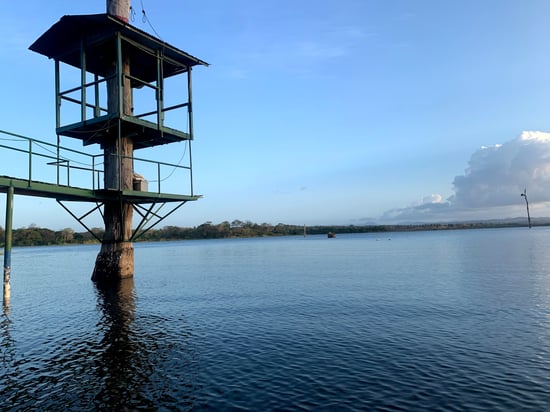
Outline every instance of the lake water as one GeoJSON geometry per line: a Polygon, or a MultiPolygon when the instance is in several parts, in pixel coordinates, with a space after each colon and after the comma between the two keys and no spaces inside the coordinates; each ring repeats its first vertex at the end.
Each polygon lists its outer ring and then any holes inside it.
{"type": "Polygon", "coordinates": [[[0,410],[374,410],[550,410],[550,227],[427,232],[325,236],[218,240],[136,244],[136,276],[112,292],[97,290],[90,278],[99,246],[15,248],[12,259],[12,296],[9,308],[4,308],[0,329],[0,410]]]}

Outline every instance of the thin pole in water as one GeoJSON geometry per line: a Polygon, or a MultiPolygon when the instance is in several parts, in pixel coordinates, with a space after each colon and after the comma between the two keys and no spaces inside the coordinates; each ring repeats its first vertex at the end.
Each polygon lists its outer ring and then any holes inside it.
{"type": "Polygon", "coordinates": [[[11,287],[10,283],[11,271],[11,259],[12,237],[13,204],[14,190],[13,185],[8,188],[6,203],[5,237],[4,255],[3,288],[3,303],[4,307],[9,306],[9,303],[11,295],[11,287]]]}
{"type": "Polygon", "coordinates": [[[523,193],[520,194],[521,197],[524,197],[526,204],[527,213],[528,221],[528,227],[531,228],[531,222],[530,218],[529,205],[527,196],[526,192],[526,188],[525,188],[523,193]]]}

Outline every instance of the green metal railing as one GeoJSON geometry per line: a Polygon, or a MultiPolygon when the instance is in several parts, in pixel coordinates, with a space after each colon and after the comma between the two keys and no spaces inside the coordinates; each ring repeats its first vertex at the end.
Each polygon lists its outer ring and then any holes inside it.
{"type": "MultiPolygon", "coordinates": [[[[35,181],[63,186],[96,190],[103,189],[103,154],[91,154],[78,150],[43,141],[6,131],[0,129],[0,175],[8,176],[28,181],[29,187],[35,181]],[[16,154],[20,154],[25,159],[26,164],[20,161],[16,154]],[[55,175],[52,179],[50,171],[52,166],[55,167],[55,175]],[[12,176],[15,172],[19,176],[12,176]]],[[[182,172],[187,175],[187,179],[178,179],[176,192],[188,191],[192,197],[193,193],[191,167],[183,165],[134,157],[128,157],[145,169],[149,178],[155,177],[147,182],[154,184],[156,190],[146,190],[150,192],[162,193],[162,183],[165,182],[177,172],[182,172]]]]}
{"type": "MultiPolygon", "coordinates": [[[[79,121],[82,122],[108,114],[108,110],[106,106],[107,102],[101,102],[101,88],[106,97],[107,91],[107,84],[111,79],[117,78],[115,74],[102,78],[96,75],[93,81],[86,82],[84,69],[80,85],[63,91],[59,90],[59,81],[56,82],[58,90],[57,93],[57,106],[58,110],[57,115],[56,127],[60,127],[62,124],[68,124],[76,122],[76,118],[68,122],[61,119],[63,113],[61,109],[63,100],[80,108],[79,121]],[[92,98],[88,99],[90,94],[88,89],[91,89],[92,98]],[[91,114],[88,113],[88,109],[93,109],[91,114]],[[91,104],[89,100],[94,101],[91,104]]],[[[165,126],[165,114],[178,109],[187,108],[186,116],[191,117],[190,101],[183,102],[166,107],[164,107],[163,89],[163,79],[159,77],[156,84],[147,82],[137,77],[127,74],[122,74],[122,85],[126,79],[133,83],[133,89],[139,89],[143,88],[151,90],[154,94],[156,102],[156,106],[155,110],[150,110],[133,114],[132,116],[139,119],[146,118],[154,116],[157,127],[162,128],[165,126]]],[[[190,72],[188,75],[188,89],[191,87],[190,72]]],[[[139,105],[139,101],[134,101],[133,105],[139,105]]],[[[58,78],[59,76],[59,67],[56,67],[58,78]]]]}
{"type": "MultiPolygon", "coordinates": [[[[26,175],[22,176],[13,176],[11,177],[28,180],[29,184],[33,181],[42,181],[46,183],[53,183],[62,186],[71,186],[71,173],[78,171],[83,171],[90,174],[91,178],[91,187],[94,189],[99,188],[94,177],[96,173],[100,174],[104,172],[97,167],[94,160],[95,156],[71,148],[65,147],[6,131],[0,129],[0,148],[4,149],[0,155],[0,173],[11,175],[15,165],[10,163],[10,159],[6,157],[21,152],[26,160],[26,175]],[[46,174],[40,174],[40,176],[35,176],[35,170],[45,165],[56,167],[56,176],[54,180],[46,178],[46,174]],[[1,168],[8,167],[7,173],[1,168]],[[62,176],[66,178],[63,183],[62,176]],[[79,160],[74,159],[76,156],[79,160]]],[[[87,189],[90,185],[82,185],[87,189]]],[[[18,162],[13,157],[12,162],[18,162]]]]}

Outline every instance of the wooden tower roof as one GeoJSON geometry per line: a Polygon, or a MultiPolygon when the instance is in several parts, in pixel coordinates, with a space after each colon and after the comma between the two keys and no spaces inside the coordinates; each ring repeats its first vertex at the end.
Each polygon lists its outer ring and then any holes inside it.
{"type": "Polygon", "coordinates": [[[68,15],[64,16],[32,44],[28,49],[77,68],[81,68],[81,47],[83,43],[87,54],[86,71],[105,77],[110,72],[114,56],[115,48],[111,41],[118,32],[132,42],[129,51],[133,74],[144,81],[151,82],[157,80],[157,73],[156,52],[160,50],[163,55],[163,74],[165,78],[187,71],[188,67],[199,65],[209,66],[207,63],[143,31],[112,16],[105,14],[95,14],[93,15],[68,15]]]}

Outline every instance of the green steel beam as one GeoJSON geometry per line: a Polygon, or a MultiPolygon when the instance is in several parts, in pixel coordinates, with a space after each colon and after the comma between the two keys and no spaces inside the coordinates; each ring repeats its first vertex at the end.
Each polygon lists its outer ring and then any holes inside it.
{"type": "Polygon", "coordinates": [[[201,196],[193,195],[195,196],[147,192],[128,190],[124,191],[110,190],[95,190],[66,186],[34,181],[26,179],[17,179],[10,177],[0,176],[0,192],[7,193],[11,186],[16,194],[57,199],[63,201],[100,202],[117,200],[126,201],[134,203],[145,204],[157,202],[172,202],[193,201],[198,200],[201,196]]]}
{"type": "MultiPolygon", "coordinates": [[[[187,75],[188,83],[188,104],[189,128],[188,133],[189,131],[190,140],[194,139],[193,122],[193,118],[192,95],[192,68],[189,66],[187,75]]],[[[192,163],[192,159],[191,140],[188,147],[189,151],[190,182],[191,195],[194,195],[193,180],[192,163]]]]}
{"type": "Polygon", "coordinates": [[[82,216],[79,217],[75,215],[72,211],[59,200],[56,201],[76,220],[97,240],[100,242],[102,241],[83,221],[84,218],[93,212],[101,207],[101,205],[98,205],[82,216]]]}
{"type": "MultiPolygon", "coordinates": [[[[162,216],[157,216],[156,213],[153,213],[154,216],[158,217],[158,220],[150,225],[149,227],[143,227],[150,219],[149,214],[154,204],[150,208],[148,213],[144,217],[142,214],[142,221],[134,231],[130,240],[130,241],[134,241],[142,236],[181,207],[186,203],[186,201],[182,201],[162,216]]],[[[163,204],[161,207],[165,205],[163,204]]]]}
{"type": "Polygon", "coordinates": [[[86,119],[86,106],[87,102],[86,77],[86,54],[84,44],[84,40],[82,37],[80,47],[81,73],[81,120],[83,123],[86,119]]]}
{"type": "Polygon", "coordinates": [[[55,96],[56,118],[56,128],[59,128],[61,124],[61,118],[60,113],[61,107],[61,103],[60,80],[60,67],[59,60],[55,59],[55,96]]]}

